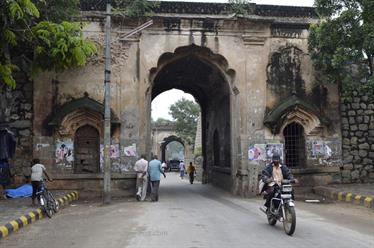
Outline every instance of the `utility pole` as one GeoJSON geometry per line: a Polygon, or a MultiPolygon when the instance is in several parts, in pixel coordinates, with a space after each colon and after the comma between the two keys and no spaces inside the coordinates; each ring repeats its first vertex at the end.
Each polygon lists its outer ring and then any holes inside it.
{"type": "MultiPolygon", "coordinates": [[[[111,135],[111,115],[110,100],[111,96],[110,93],[111,71],[111,0],[106,0],[106,13],[105,36],[105,68],[104,91],[104,167],[103,190],[103,204],[111,204],[111,161],[110,157],[111,135]]],[[[114,41],[123,40],[139,32],[153,24],[153,21],[151,20],[132,30],[128,33],[114,41]]]]}
{"type": "Polygon", "coordinates": [[[107,0],[106,9],[106,14],[105,37],[105,68],[104,91],[104,152],[104,169],[103,188],[103,204],[110,204],[111,200],[111,163],[110,156],[111,134],[111,125],[110,92],[111,68],[111,0],[107,0]]]}

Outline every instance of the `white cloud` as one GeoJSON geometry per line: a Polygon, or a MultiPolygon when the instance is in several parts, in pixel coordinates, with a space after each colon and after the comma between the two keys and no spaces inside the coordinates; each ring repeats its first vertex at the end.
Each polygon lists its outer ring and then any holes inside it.
{"type": "Polygon", "coordinates": [[[195,101],[194,97],[190,94],[188,94],[180,90],[175,89],[171,89],[173,90],[166,91],[157,96],[152,102],[152,118],[153,120],[157,120],[158,118],[162,118],[172,120],[172,117],[168,114],[169,110],[169,107],[176,102],[184,97],[185,98],[189,100],[195,101]]]}

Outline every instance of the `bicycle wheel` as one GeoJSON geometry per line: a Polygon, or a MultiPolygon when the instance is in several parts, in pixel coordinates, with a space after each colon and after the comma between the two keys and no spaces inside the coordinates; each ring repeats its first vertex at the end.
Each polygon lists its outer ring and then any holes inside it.
{"type": "Polygon", "coordinates": [[[59,211],[59,204],[58,202],[54,197],[52,193],[48,191],[48,195],[51,200],[51,203],[53,211],[56,213],[59,211]]]}
{"type": "Polygon", "coordinates": [[[45,200],[45,206],[44,211],[49,218],[53,218],[52,217],[54,213],[53,208],[52,204],[53,205],[52,201],[49,196],[47,192],[45,192],[44,191],[43,196],[45,200]]]}

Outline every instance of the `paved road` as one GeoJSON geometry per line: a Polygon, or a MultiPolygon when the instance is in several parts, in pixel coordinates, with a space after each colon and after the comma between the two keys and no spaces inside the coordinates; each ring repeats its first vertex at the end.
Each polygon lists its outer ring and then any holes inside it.
{"type": "Polygon", "coordinates": [[[89,202],[82,202],[65,209],[51,220],[46,219],[23,229],[17,234],[11,236],[0,242],[0,247],[16,248],[63,248],[67,247],[78,248],[115,248],[132,247],[171,248],[180,247],[187,248],[220,247],[224,248],[245,247],[287,247],[291,248],[314,247],[337,247],[341,248],[374,247],[374,211],[365,208],[342,204],[314,205],[316,204],[297,203],[297,227],[294,236],[290,237],[285,234],[280,223],[273,227],[267,224],[265,215],[257,209],[263,202],[259,199],[242,199],[210,186],[198,184],[190,185],[187,180],[182,181],[174,174],[168,174],[167,178],[161,182],[160,202],[145,202],[139,203],[132,200],[115,200],[111,206],[101,206],[97,203],[89,202]]]}

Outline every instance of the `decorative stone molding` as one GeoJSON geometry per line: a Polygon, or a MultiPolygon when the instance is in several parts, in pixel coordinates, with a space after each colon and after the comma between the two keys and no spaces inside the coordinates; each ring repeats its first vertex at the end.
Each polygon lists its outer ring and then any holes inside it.
{"type": "MultiPolygon", "coordinates": [[[[83,123],[91,125],[97,128],[101,132],[101,123],[103,119],[104,113],[104,105],[88,97],[88,94],[85,94],[85,96],[81,98],[73,100],[55,108],[54,113],[49,116],[45,121],[45,127],[48,131],[48,135],[52,135],[52,130],[57,130],[62,136],[66,135],[70,135],[74,133],[77,128],[84,125],[83,123]]],[[[112,126],[118,126],[120,123],[118,117],[112,112],[111,114],[112,118],[111,120],[112,126]]]]}
{"type": "Polygon", "coordinates": [[[293,122],[295,122],[303,126],[305,133],[305,135],[310,136],[323,136],[324,130],[325,129],[322,125],[321,122],[318,117],[314,114],[305,110],[304,109],[297,106],[295,106],[294,110],[288,113],[280,130],[282,130],[289,124],[293,122]]]}
{"type": "MultiPolygon", "coordinates": [[[[215,3],[181,2],[160,2],[159,6],[153,10],[157,14],[167,13],[188,14],[211,15],[224,15],[231,14],[232,11],[230,10],[231,6],[227,3],[215,3]]],[[[259,5],[254,3],[250,3],[247,7],[247,10],[249,14],[261,16],[292,17],[317,18],[315,8],[311,7],[282,6],[270,5],[259,5]]],[[[81,0],[80,6],[82,11],[105,11],[105,1],[89,0],[81,0]]],[[[113,4],[114,7],[118,7],[114,2],[113,4]]]]}
{"type": "Polygon", "coordinates": [[[264,45],[267,38],[262,36],[254,36],[249,34],[246,34],[242,35],[242,38],[245,46],[262,46],[264,45]]]}
{"type": "Polygon", "coordinates": [[[272,37],[289,38],[296,38],[296,39],[300,38],[303,32],[303,31],[307,31],[309,28],[309,24],[302,25],[300,24],[283,24],[277,23],[279,24],[273,24],[271,28],[271,33],[272,37]]]}
{"type": "Polygon", "coordinates": [[[305,130],[306,135],[323,135],[324,126],[326,128],[329,124],[329,120],[321,115],[318,110],[314,105],[307,102],[294,95],[282,103],[278,105],[274,109],[267,113],[264,119],[264,125],[270,129],[273,134],[278,134],[287,125],[292,122],[296,122],[303,126],[305,130]]]}
{"type": "Polygon", "coordinates": [[[101,113],[97,112],[87,109],[82,108],[74,111],[70,113],[64,117],[57,132],[61,136],[68,136],[73,137],[76,131],[76,130],[83,126],[88,125],[95,127],[98,130],[100,137],[103,137],[103,126],[102,117],[101,113]]]}

